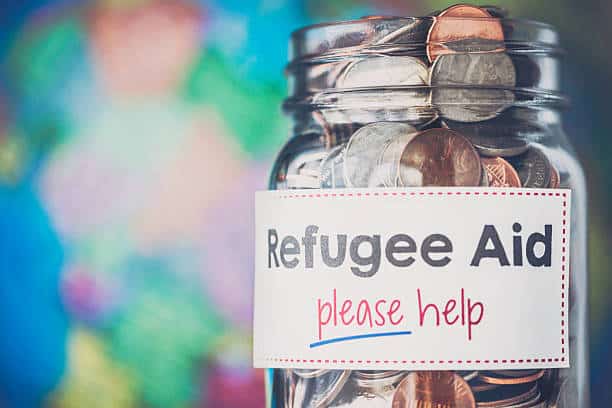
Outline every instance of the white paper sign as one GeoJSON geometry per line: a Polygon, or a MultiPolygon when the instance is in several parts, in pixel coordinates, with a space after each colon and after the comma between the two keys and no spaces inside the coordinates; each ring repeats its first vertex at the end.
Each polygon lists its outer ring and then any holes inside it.
{"type": "Polygon", "coordinates": [[[256,367],[277,367],[432,370],[451,369],[508,369],[569,367],[567,317],[569,248],[570,190],[560,189],[422,188],[403,189],[314,190],[259,192],[256,198],[256,259],[254,337],[254,363],[256,367]]]}

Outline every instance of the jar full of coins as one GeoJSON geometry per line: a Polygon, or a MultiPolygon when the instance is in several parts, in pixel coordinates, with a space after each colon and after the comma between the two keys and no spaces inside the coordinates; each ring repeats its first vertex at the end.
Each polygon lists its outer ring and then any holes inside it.
{"type": "Polygon", "coordinates": [[[460,4],[424,17],[367,16],[358,20],[316,25],[295,31],[290,39],[289,94],[283,109],[293,120],[292,133],[273,165],[268,192],[257,193],[254,365],[268,369],[270,407],[421,407],[460,408],[493,407],[574,408],[588,406],[586,195],[583,171],[563,129],[563,115],[569,105],[559,86],[561,47],[555,28],[541,22],[513,19],[503,9],[460,4]]]}

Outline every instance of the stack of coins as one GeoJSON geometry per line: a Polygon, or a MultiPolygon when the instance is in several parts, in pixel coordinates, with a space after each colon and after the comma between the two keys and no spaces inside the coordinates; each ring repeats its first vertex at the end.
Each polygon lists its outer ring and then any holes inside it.
{"type": "Polygon", "coordinates": [[[275,398],[282,403],[282,407],[308,407],[395,408],[438,407],[461,408],[493,407],[498,408],[546,408],[557,407],[562,384],[558,377],[558,370],[539,370],[459,371],[395,371],[305,370],[276,370],[275,376],[276,392],[275,398]]]}
{"type": "MultiPolygon", "coordinates": [[[[567,184],[567,173],[559,172],[553,162],[554,151],[539,143],[547,137],[546,123],[535,110],[521,106],[519,88],[537,80],[539,74],[527,58],[508,49],[507,30],[501,22],[507,13],[499,8],[456,5],[425,19],[398,19],[406,24],[382,34],[374,31],[338,39],[348,51],[336,52],[332,61],[312,67],[299,89],[317,90],[309,100],[313,108],[311,126],[304,129],[283,148],[272,175],[271,189],[291,189],[384,188],[442,186],[511,188],[558,188],[567,184]]],[[[275,399],[281,407],[434,407],[447,408],[504,407],[543,408],[556,407],[563,382],[558,369],[489,371],[413,371],[275,370],[275,399]]],[[[384,17],[369,16],[365,19],[376,19],[384,17]]]]}

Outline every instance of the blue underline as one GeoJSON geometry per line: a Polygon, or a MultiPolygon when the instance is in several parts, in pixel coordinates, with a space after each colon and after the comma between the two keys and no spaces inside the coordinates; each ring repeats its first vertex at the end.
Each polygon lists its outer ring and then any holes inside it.
{"type": "Polygon", "coordinates": [[[382,337],[397,336],[406,335],[410,335],[413,333],[410,331],[394,331],[396,332],[373,333],[334,338],[329,339],[309,344],[309,348],[314,348],[333,343],[343,342],[348,341],[369,338],[382,337]]]}

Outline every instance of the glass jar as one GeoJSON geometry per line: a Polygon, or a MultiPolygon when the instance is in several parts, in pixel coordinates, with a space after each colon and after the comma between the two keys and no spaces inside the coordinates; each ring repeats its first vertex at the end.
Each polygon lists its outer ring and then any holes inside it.
{"type": "MultiPolygon", "coordinates": [[[[567,103],[559,88],[559,58],[562,54],[556,32],[551,26],[533,21],[509,19],[501,9],[456,6],[434,16],[419,18],[371,16],[358,20],[310,26],[294,32],[291,38],[291,60],[287,68],[290,94],[283,108],[293,119],[293,134],[278,156],[271,175],[270,189],[408,188],[424,186],[483,186],[505,188],[566,188],[572,190],[569,319],[570,368],[551,368],[542,370],[478,371],[457,372],[470,386],[477,406],[550,407],[567,408],[588,407],[587,259],[586,244],[586,193],[583,172],[561,124],[567,103]],[[468,159],[458,164],[449,148],[470,151],[468,159]],[[467,140],[477,155],[463,145],[467,140]]],[[[415,407],[408,402],[397,402],[398,385],[409,375],[409,371],[346,371],[270,369],[272,407],[332,406],[353,407],[415,407]]],[[[462,402],[433,397],[428,407],[463,407],[462,402]]]]}

